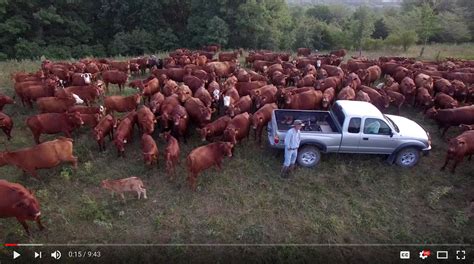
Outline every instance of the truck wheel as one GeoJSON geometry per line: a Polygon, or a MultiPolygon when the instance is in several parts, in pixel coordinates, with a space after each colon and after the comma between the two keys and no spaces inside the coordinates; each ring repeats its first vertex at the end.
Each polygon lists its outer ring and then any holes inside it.
{"type": "Polygon", "coordinates": [[[396,162],[399,166],[407,168],[412,167],[418,163],[420,156],[420,152],[419,150],[415,148],[409,147],[410,148],[405,148],[401,150],[397,153],[396,162]]]}
{"type": "Polygon", "coordinates": [[[313,167],[319,164],[321,156],[320,151],[317,147],[309,145],[302,147],[298,152],[297,161],[300,166],[310,168],[308,167],[313,167]]]}

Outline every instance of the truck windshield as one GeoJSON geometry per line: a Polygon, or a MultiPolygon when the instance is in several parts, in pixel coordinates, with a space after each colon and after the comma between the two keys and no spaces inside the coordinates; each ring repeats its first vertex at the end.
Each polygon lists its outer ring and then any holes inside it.
{"type": "Polygon", "coordinates": [[[397,133],[398,133],[400,132],[398,127],[395,123],[395,122],[392,121],[388,116],[384,115],[383,115],[386,120],[387,121],[394,127],[397,133]]]}
{"type": "Polygon", "coordinates": [[[335,117],[341,128],[342,128],[344,123],[345,117],[344,112],[343,114],[342,107],[338,104],[337,103],[332,106],[331,111],[335,117]]]}

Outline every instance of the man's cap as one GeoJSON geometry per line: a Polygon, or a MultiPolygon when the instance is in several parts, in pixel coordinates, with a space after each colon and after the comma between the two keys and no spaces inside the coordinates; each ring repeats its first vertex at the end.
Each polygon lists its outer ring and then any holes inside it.
{"type": "Polygon", "coordinates": [[[300,125],[300,126],[304,126],[304,123],[300,120],[296,120],[293,122],[293,126],[300,125]]]}

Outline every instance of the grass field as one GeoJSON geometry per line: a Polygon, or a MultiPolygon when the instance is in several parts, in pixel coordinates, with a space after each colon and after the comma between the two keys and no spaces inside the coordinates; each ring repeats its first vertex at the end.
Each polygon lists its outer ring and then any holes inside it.
{"type": "MultiPolygon", "coordinates": [[[[35,224],[30,222],[33,236],[29,239],[15,219],[0,219],[0,242],[24,241],[32,243],[283,243],[474,243],[474,224],[467,214],[468,201],[474,196],[474,165],[472,161],[464,161],[454,174],[440,172],[446,149],[446,142],[442,140],[434,122],[425,119],[416,109],[405,107],[401,114],[417,121],[433,135],[433,149],[429,157],[423,157],[417,167],[406,169],[386,164],[384,156],[324,154],[319,167],[312,169],[298,169],[291,180],[282,180],[278,177],[283,155],[267,146],[259,147],[252,140],[245,140],[236,147],[234,157],[225,160],[222,173],[212,168],[199,176],[197,192],[190,191],[186,184],[185,156],[194,148],[203,144],[192,129],[188,144],[181,144],[181,164],[178,170],[178,180],[169,183],[164,173],[163,160],[160,156],[159,167],[145,168],[141,155],[138,131],[135,131],[134,141],[126,147],[126,158],[117,158],[115,147],[107,141],[107,150],[100,154],[89,130],[83,129],[74,132],[74,154],[79,157],[79,168],[74,172],[68,164],[39,172],[41,182],[23,174],[17,168],[6,166],[0,168],[0,178],[20,183],[34,191],[42,206],[42,218],[47,230],[39,232],[35,224]],[[147,188],[149,200],[137,200],[130,195],[125,204],[100,188],[100,181],[107,178],[125,178],[133,175],[141,177],[147,188]]],[[[16,105],[7,105],[3,110],[14,118],[13,140],[0,145],[0,150],[12,150],[33,145],[33,138],[24,120],[36,111],[16,105]]],[[[9,76],[14,71],[33,71],[39,68],[39,62],[23,61],[0,62],[0,92],[12,96],[14,92],[9,76]]],[[[451,128],[447,137],[455,136],[460,132],[455,128],[451,128]]],[[[445,52],[451,56],[464,56],[455,50],[445,52]]],[[[157,139],[160,151],[164,149],[164,141],[157,139]]],[[[43,136],[41,140],[54,139],[55,135],[43,136]]],[[[0,141],[6,141],[1,131],[0,141]]],[[[130,88],[126,93],[134,93],[130,88]]]]}

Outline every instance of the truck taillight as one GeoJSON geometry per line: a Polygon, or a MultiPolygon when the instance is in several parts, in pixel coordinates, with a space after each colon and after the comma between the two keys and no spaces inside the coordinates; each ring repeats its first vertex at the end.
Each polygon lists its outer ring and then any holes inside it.
{"type": "Polygon", "coordinates": [[[276,134],[274,137],[274,143],[277,144],[279,143],[279,138],[276,134]]]}

